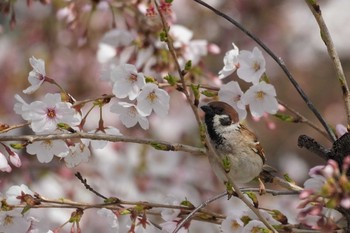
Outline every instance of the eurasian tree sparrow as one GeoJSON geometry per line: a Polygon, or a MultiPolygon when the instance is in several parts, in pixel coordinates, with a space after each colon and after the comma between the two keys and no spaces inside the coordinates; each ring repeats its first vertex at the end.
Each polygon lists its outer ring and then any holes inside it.
{"type": "Polygon", "coordinates": [[[215,101],[200,107],[205,113],[205,122],[212,146],[216,151],[218,158],[214,155],[208,154],[209,161],[216,175],[226,184],[228,180],[226,176],[230,177],[232,181],[238,184],[243,184],[248,182],[259,176],[265,163],[265,158],[263,150],[255,134],[250,131],[245,125],[239,122],[238,114],[233,107],[226,103],[219,101],[215,101]]]}

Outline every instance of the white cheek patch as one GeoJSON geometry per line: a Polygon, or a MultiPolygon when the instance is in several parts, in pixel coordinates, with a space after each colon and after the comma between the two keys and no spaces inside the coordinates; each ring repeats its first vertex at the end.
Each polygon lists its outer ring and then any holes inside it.
{"type": "Polygon", "coordinates": [[[239,130],[240,127],[239,123],[232,124],[227,126],[223,126],[220,121],[220,119],[227,118],[227,116],[225,115],[215,115],[213,119],[213,124],[215,131],[219,134],[224,134],[228,132],[234,132],[238,130],[239,130]]]}

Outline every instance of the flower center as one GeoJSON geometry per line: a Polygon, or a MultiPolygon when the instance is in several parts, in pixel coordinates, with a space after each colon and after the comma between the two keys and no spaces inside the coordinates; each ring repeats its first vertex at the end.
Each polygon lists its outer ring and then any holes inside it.
{"type": "Polygon", "coordinates": [[[260,91],[256,92],[255,98],[259,100],[260,100],[264,99],[265,93],[263,91],[260,91]]]}
{"type": "Polygon", "coordinates": [[[153,103],[157,98],[157,96],[155,92],[156,91],[153,91],[149,93],[147,97],[149,101],[153,103]]]}
{"type": "Polygon", "coordinates": [[[52,119],[56,117],[56,114],[55,109],[51,108],[48,108],[47,111],[47,116],[52,119]]]}
{"type": "Polygon", "coordinates": [[[234,95],[233,101],[236,102],[240,101],[241,97],[241,95],[236,95],[235,97],[234,95]]]}
{"type": "Polygon", "coordinates": [[[132,83],[137,82],[137,75],[134,74],[130,74],[129,78],[127,79],[132,83]]]}
{"type": "Polygon", "coordinates": [[[232,220],[231,223],[231,229],[235,230],[240,228],[241,226],[236,220],[232,220]]]}
{"type": "Polygon", "coordinates": [[[260,70],[260,68],[261,68],[259,63],[255,62],[253,65],[253,67],[252,67],[255,72],[258,72],[256,71],[260,70]]]}
{"type": "Polygon", "coordinates": [[[129,116],[132,116],[130,117],[135,118],[136,114],[137,116],[137,111],[135,107],[130,107],[128,112],[129,116]]]}
{"type": "Polygon", "coordinates": [[[12,225],[13,223],[13,217],[8,215],[4,218],[4,223],[5,227],[7,225],[12,225]]]}

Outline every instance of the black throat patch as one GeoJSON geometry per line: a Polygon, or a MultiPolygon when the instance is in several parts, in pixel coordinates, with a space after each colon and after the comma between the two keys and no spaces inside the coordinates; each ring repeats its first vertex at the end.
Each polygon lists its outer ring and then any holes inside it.
{"type": "Polygon", "coordinates": [[[225,138],[218,134],[214,128],[214,121],[213,116],[211,116],[208,114],[206,114],[205,117],[205,121],[207,128],[208,133],[212,141],[214,141],[215,145],[221,145],[223,142],[225,138]]]}

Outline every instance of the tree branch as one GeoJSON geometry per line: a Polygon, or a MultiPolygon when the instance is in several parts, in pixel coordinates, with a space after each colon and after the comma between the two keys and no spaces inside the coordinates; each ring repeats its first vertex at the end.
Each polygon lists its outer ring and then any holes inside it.
{"type": "Polygon", "coordinates": [[[78,133],[57,134],[35,135],[21,135],[17,136],[7,135],[0,136],[0,141],[26,141],[30,143],[37,141],[54,140],[60,140],[80,138],[95,140],[103,140],[111,142],[128,142],[133,143],[144,144],[149,145],[159,150],[170,151],[182,151],[187,152],[192,154],[203,155],[207,152],[204,148],[200,148],[178,143],[172,143],[160,140],[130,137],[126,136],[122,136],[103,134],[93,134],[89,133],[77,132],[78,133]]]}
{"type": "Polygon", "coordinates": [[[350,123],[350,97],[349,90],[345,75],[341,64],[340,59],[334,45],[333,41],[326,24],[323,19],[320,7],[317,3],[316,1],[306,0],[305,1],[306,3],[310,9],[310,10],[314,16],[318,24],[320,31],[321,37],[327,48],[327,50],[333,64],[338,80],[340,84],[347,113],[348,126],[350,123]]]}

